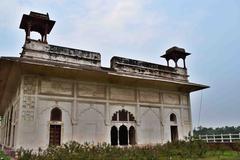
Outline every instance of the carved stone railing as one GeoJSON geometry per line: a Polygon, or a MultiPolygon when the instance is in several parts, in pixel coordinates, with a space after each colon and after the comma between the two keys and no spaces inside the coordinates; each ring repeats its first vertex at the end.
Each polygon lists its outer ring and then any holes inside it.
{"type": "Polygon", "coordinates": [[[25,57],[30,58],[44,60],[52,61],[56,61],[74,64],[79,64],[95,66],[100,67],[101,65],[101,57],[100,53],[93,52],[76,49],[69,48],[51,45],[37,41],[33,40],[28,40],[30,41],[26,42],[23,48],[23,52],[21,53],[21,57],[25,57]]]}
{"type": "Polygon", "coordinates": [[[130,59],[119,57],[113,57],[111,60],[111,68],[116,71],[119,72],[128,74],[128,73],[137,75],[141,75],[155,77],[165,78],[170,80],[187,81],[188,81],[188,79],[187,70],[183,68],[176,68],[165,66],[147,62],[130,59]]]}

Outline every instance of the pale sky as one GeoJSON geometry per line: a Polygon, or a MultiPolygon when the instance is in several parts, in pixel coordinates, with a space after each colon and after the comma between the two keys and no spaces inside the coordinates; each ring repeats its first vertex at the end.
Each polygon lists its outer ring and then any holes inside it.
{"type": "MultiPolygon", "coordinates": [[[[109,66],[110,58],[114,55],[157,63],[162,64],[167,64],[160,56],[170,47],[175,46],[185,48],[187,52],[193,53],[187,59],[187,64],[190,81],[211,86],[212,87],[203,91],[203,100],[200,125],[210,127],[215,127],[229,125],[240,125],[240,64],[239,60],[240,48],[240,0],[203,0],[199,1],[187,0],[74,0],[0,0],[0,56],[19,56],[24,42],[25,32],[19,29],[20,20],[23,14],[28,14],[32,11],[46,13],[48,12],[51,19],[57,21],[48,39],[49,44],[51,44],[99,52],[102,54],[102,66],[109,66]]],[[[197,126],[200,103],[201,91],[191,94],[192,107],[193,127],[197,126]]]]}

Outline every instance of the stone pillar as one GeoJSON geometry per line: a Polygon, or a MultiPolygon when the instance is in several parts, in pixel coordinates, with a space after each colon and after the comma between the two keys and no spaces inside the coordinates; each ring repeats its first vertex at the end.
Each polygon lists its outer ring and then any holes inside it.
{"type": "Polygon", "coordinates": [[[164,112],[163,101],[164,103],[163,99],[163,95],[161,92],[159,95],[160,100],[160,104],[162,104],[160,110],[160,122],[161,136],[161,143],[164,143],[164,112]]]}
{"type": "Polygon", "coordinates": [[[186,69],[186,65],[185,58],[183,60],[184,65],[184,69],[186,69]]]}
{"type": "Polygon", "coordinates": [[[23,118],[22,120],[22,114],[23,98],[23,90],[24,80],[24,76],[21,76],[21,82],[19,88],[20,92],[19,97],[19,106],[18,119],[18,123],[16,131],[18,131],[14,134],[16,134],[15,144],[15,148],[17,148],[21,147],[21,146],[20,142],[19,142],[22,136],[21,134],[22,122],[23,118]]]}
{"type": "Polygon", "coordinates": [[[187,136],[189,135],[185,135],[184,125],[185,126],[183,115],[184,111],[183,105],[184,107],[183,101],[183,97],[184,96],[180,95],[180,108],[181,106],[180,111],[180,121],[181,119],[180,123],[178,122],[180,124],[181,128],[181,130],[179,128],[179,132],[180,130],[181,132],[181,136],[178,137],[182,139],[186,136],[187,136]]]}
{"type": "Polygon", "coordinates": [[[110,111],[109,96],[110,98],[109,91],[110,88],[107,84],[106,88],[106,92],[105,90],[106,94],[105,92],[106,96],[105,111],[104,120],[105,124],[107,127],[106,135],[106,139],[105,141],[110,144],[111,144],[111,129],[112,125],[111,127],[110,111]]]}
{"type": "Polygon", "coordinates": [[[176,69],[178,66],[177,61],[178,63],[178,59],[175,58],[174,60],[175,64],[176,69]]]}
{"type": "Polygon", "coordinates": [[[139,96],[140,98],[139,93],[139,89],[136,89],[136,100],[137,104],[136,109],[136,119],[135,134],[135,138],[136,144],[139,144],[139,140],[140,142],[139,137],[139,132],[140,132],[139,128],[141,124],[141,118],[140,120],[141,116],[141,113],[139,101],[139,96]]]}
{"type": "Polygon", "coordinates": [[[75,140],[76,140],[75,133],[75,128],[77,127],[78,121],[78,116],[77,118],[78,113],[77,106],[78,106],[77,102],[78,88],[77,90],[78,86],[77,86],[78,84],[76,80],[73,85],[74,85],[73,89],[74,98],[72,106],[72,112],[71,116],[72,126],[72,138],[70,139],[75,140]]]}
{"type": "Polygon", "coordinates": [[[26,32],[26,40],[30,39],[31,25],[31,23],[28,23],[27,26],[27,30],[25,30],[26,32]]]}
{"type": "Polygon", "coordinates": [[[141,117],[140,109],[139,98],[140,97],[139,94],[139,89],[136,89],[136,104],[137,104],[135,109],[136,113],[136,121],[137,125],[140,125],[141,121],[140,119],[141,117]]]}
{"type": "Polygon", "coordinates": [[[109,126],[111,123],[110,108],[109,99],[110,95],[109,90],[110,90],[110,86],[107,85],[106,88],[106,97],[105,112],[105,125],[109,126]]]}
{"type": "Polygon", "coordinates": [[[190,125],[191,135],[193,135],[192,126],[192,119],[191,108],[190,95],[190,94],[187,95],[188,99],[188,105],[189,113],[188,111],[189,116],[188,114],[189,118],[190,125]]]}
{"type": "Polygon", "coordinates": [[[111,144],[111,126],[107,126],[106,129],[106,137],[105,142],[109,144],[111,144]]]}
{"type": "Polygon", "coordinates": [[[187,136],[189,135],[185,135],[185,129],[184,128],[185,124],[184,123],[183,112],[184,108],[183,110],[182,105],[180,111],[180,115],[181,119],[180,117],[181,121],[181,125],[180,123],[181,129],[181,136],[182,134],[181,138],[185,138],[183,137],[187,136]]]}
{"type": "Polygon", "coordinates": [[[47,34],[48,28],[48,24],[45,25],[44,36],[44,41],[42,42],[47,43],[47,34]]]}
{"type": "Polygon", "coordinates": [[[163,105],[162,107],[161,105],[160,112],[160,129],[161,139],[161,143],[164,143],[164,124],[163,119],[164,113],[163,115],[164,109],[163,105]]]}

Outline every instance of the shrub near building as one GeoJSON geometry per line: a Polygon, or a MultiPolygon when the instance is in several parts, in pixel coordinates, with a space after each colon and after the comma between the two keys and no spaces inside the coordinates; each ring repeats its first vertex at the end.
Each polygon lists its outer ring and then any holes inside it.
{"type": "Polygon", "coordinates": [[[174,158],[183,159],[190,158],[194,159],[199,158],[206,156],[207,150],[207,146],[204,142],[200,141],[192,141],[188,142],[182,141],[172,143],[168,143],[164,145],[160,145],[150,146],[151,145],[140,147],[113,147],[107,144],[100,144],[95,146],[85,143],[87,144],[82,145],[76,142],[72,142],[56,147],[53,146],[48,148],[49,149],[43,151],[41,150],[37,153],[35,153],[30,150],[26,150],[20,149],[18,152],[19,156],[19,160],[51,160],[60,159],[69,160],[92,159],[90,160],[97,159],[122,160],[129,159],[133,160],[146,159],[150,159],[155,160],[159,159],[174,158]]]}

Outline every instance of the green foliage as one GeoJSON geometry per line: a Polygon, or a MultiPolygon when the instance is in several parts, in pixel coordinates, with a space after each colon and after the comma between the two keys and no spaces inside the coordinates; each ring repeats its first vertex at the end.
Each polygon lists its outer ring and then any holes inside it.
{"type": "Polygon", "coordinates": [[[4,153],[1,149],[0,152],[0,160],[10,160],[10,158],[4,154],[4,153]]]}
{"type": "Polygon", "coordinates": [[[179,141],[172,143],[168,143],[164,145],[163,145],[165,156],[169,158],[167,159],[171,159],[171,157],[177,157],[181,159],[187,159],[191,158],[192,159],[201,158],[205,156],[207,152],[207,144],[201,141],[192,141],[190,140],[189,142],[183,141],[179,141]]]}
{"type": "Polygon", "coordinates": [[[175,158],[180,159],[195,158],[202,157],[206,154],[206,150],[205,143],[201,141],[188,141],[190,142],[180,141],[172,143],[168,143],[164,145],[160,145],[150,146],[150,145],[138,147],[132,146],[134,147],[113,147],[105,143],[96,145],[96,146],[86,143],[82,145],[78,143],[73,141],[65,144],[61,146],[51,146],[44,151],[40,149],[36,154],[31,150],[26,150],[20,149],[18,150],[19,160],[94,160],[92,159],[101,160],[159,160],[168,158],[169,159],[175,158]]]}
{"type": "Polygon", "coordinates": [[[205,135],[208,134],[206,135],[219,134],[236,134],[240,133],[240,126],[236,127],[232,126],[227,126],[223,127],[211,128],[213,127],[208,128],[200,126],[201,127],[197,127],[199,128],[193,130],[194,137],[195,136],[201,135],[205,135]]]}
{"type": "Polygon", "coordinates": [[[234,158],[230,157],[234,154],[235,158],[240,156],[236,153],[240,150],[240,144],[206,144],[205,142],[197,140],[193,141],[191,138],[189,141],[179,141],[172,143],[167,143],[163,145],[157,145],[153,146],[149,145],[143,146],[119,147],[114,147],[110,145],[105,143],[96,145],[95,146],[88,143],[82,144],[73,141],[65,144],[61,146],[50,146],[48,149],[44,150],[39,149],[38,153],[31,150],[27,150],[19,149],[18,152],[19,156],[19,160],[199,160],[208,160],[227,159],[229,160],[234,158]]]}

